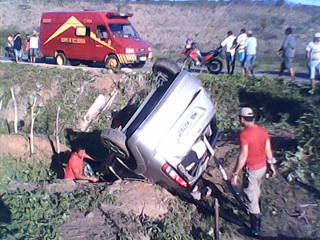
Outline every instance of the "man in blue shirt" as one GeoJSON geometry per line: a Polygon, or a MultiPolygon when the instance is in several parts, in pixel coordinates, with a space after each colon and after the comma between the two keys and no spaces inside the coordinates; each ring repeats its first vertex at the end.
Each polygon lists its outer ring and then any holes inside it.
{"type": "Polygon", "coordinates": [[[291,78],[291,82],[295,80],[295,72],[293,66],[293,62],[295,54],[296,46],[296,40],[292,33],[293,32],[291,27],[290,27],[285,30],[285,33],[286,35],[283,41],[280,50],[279,48],[279,53],[283,54],[282,55],[282,61],[279,74],[279,78],[282,75],[285,69],[288,69],[290,73],[291,78]]]}

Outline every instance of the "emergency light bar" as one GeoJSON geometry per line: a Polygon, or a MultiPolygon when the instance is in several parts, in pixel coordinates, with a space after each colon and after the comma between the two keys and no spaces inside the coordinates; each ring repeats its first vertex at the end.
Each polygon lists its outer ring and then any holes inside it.
{"type": "Polygon", "coordinates": [[[109,12],[106,14],[107,18],[111,19],[120,18],[128,18],[133,16],[133,14],[131,13],[126,13],[128,14],[122,13],[113,12],[109,12]]]}

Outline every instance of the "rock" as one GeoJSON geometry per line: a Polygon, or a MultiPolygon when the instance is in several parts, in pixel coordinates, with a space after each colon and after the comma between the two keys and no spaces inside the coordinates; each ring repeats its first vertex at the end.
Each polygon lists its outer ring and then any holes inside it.
{"type": "Polygon", "coordinates": [[[38,188],[39,186],[38,184],[29,182],[22,182],[12,181],[8,183],[7,188],[8,191],[14,191],[19,190],[32,191],[38,188]]]}
{"type": "Polygon", "coordinates": [[[167,190],[159,188],[155,184],[147,183],[139,181],[116,181],[113,185],[107,188],[110,193],[116,196],[116,203],[117,204],[113,205],[106,203],[101,204],[100,209],[106,213],[111,211],[120,212],[127,214],[132,213],[138,216],[143,215],[154,218],[160,218],[168,212],[169,206],[169,202],[175,199],[167,190]]]}
{"type": "Polygon", "coordinates": [[[59,193],[72,192],[77,189],[77,184],[72,180],[68,179],[64,179],[60,181],[55,183],[49,184],[44,186],[44,190],[50,193],[59,193]]]}

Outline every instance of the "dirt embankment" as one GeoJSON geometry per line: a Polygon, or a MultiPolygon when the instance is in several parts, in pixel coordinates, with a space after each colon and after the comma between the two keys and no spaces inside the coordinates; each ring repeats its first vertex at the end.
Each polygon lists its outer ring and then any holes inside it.
{"type": "Polygon", "coordinates": [[[177,53],[182,49],[186,38],[191,37],[198,43],[201,49],[206,50],[215,46],[226,36],[226,31],[231,30],[238,34],[239,30],[244,27],[253,30],[258,39],[259,49],[259,53],[268,53],[275,52],[280,45],[285,28],[292,26],[297,37],[298,43],[298,53],[304,53],[304,49],[307,42],[311,40],[314,32],[319,31],[315,26],[320,25],[319,7],[311,7],[288,5],[277,6],[273,3],[243,3],[239,4],[233,3],[229,4],[225,3],[207,2],[164,2],[142,3],[107,3],[101,0],[88,1],[84,0],[77,1],[73,0],[69,1],[43,1],[31,0],[27,1],[17,0],[0,2],[0,28],[4,29],[11,28],[16,28],[17,30],[29,32],[33,29],[39,29],[39,22],[42,13],[48,11],[64,11],[73,10],[96,9],[110,11],[132,12],[134,15],[131,20],[143,38],[152,43],[155,53],[159,55],[177,53]]]}
{"type": "MultiPolygon", "coordinates": [[[[30,155],[30,141],[27,137],[19,135],[0,135],[0,155],[10,155],[19,158],[27,159],[30,155]]],[[[55,143],[51,144],[49,140],[38,137],[34,137],[34,149],[35,151],[33,157],[39,159],[51,161],[51,158],[54,153],[54,149],[56,149],[55,143]]],[[[71,151],[70,148],[60,143],[60,148],[62,152],[71,151]]]]}

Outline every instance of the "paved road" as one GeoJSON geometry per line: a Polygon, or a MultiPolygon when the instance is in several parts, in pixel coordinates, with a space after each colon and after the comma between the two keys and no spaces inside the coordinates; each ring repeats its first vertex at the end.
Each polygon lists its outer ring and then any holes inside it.
{"type": "MultiPolygon", "coordinates": [[[[84,65],[76,66],[60,66],[56,65],[54,61],[53,60],[49,60],[45,63],[39,61],[39,59],[37,63],[30,63],[25,60],[27,59],[23,59],[23,61],[19,63],[22,64],[30,64],[43,67],[56,67],[70,69],[81,69],[85,71],[95,72],[100,72],[105,69],[102,64],[96,63],[93,64],[89,66],[84,65]]],[[[306,86],[310,85],[310,82],[309,77],[307,73],[298,72],[297,74],[296,72],[296,82],[300,85],[306,86]]],[[[278,72],[274,71],[264,71],[258,70],[255,72],[255,76],[259,77],[267,75],[268,76],[272,79],[276,80],[280,80],[278,77],[278,72]]],[[[1,56],[3,57],[0,57],[0,62],[14,63],[14,61],[6,57],[1,56]]],[[[149,71],[153,68],[151,63],[147,63],[141,70],[145,71],[149,71]]],[[[134,68],[130,69],[126,68],[121,69],[125,72],[139,71],[140,69],[134,68]]],[[[281,79],[285,80],[290,81],[290,77],[287,72],[281,79]]],[[[196,74],[200,73],[200,71],[195,69],[195,70],[191,71],[196,74]]],[[[207,72],[206,70],[202,70],[203,73],[207,72]]],[[[223,71],[221,74],[225,74],[223,71]]]]}

